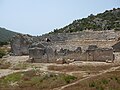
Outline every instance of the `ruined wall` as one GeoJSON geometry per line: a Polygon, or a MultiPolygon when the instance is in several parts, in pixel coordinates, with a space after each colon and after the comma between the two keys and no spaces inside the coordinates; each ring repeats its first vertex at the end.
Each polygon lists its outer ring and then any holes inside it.
{"type": "Polygon", "coordinates": [[[52,62],[56,61],[54,60],[58,58],[55,58],[55,51],[53,51],[53,49],[49,47],[40,48],[38,47],[33,47],[35,48],[30,48],[29,51],[29,57],[31,62],[35,62],[38,63],[43,62],[41,63],[45,62],[44,63],[52,62]]]}
{"type": "Polygon", "coordinates": [[[76,57],[76,60],[78,56],[79,57],[82,52],[82,51],[81,47],[77,47],[76,49],[72,51],[68,49],[64,49],[62,48],[58,51],[56,51],[56,54],[57,58],[64,58],[75,59],[76,57]]]}
{"type": "Polygon", "coordinates": [[[31,60],[31,62],[54,62],[59,58],[61,58],[67,60],[67,59],[81,61],[99,61],[103,62],[108,61],[113,61],[114,59],[113,53],[113,49],[111,48],[98,48],[98,47],[94,45],[91,45],[87,48],[89,49],[84,52],[83,53],[81,47],[76,48],[74,51],[72,51],[68,49],[64,49],[62,48],[58,51],[54,49],[50,48],[52,47],[45,46],[41,48],[42,47],[34,47],[29,49],[29,56],[31,60]]]}
{"type": "Polygon", "coordinates": [[[114,61],[115,58],[113,53],[113,49],[105,48],[98,48],[94,50],[88,50],[84,52],[79,55],[78,54],[77,60],[75,56],[75,59],[78,61],[102,61],[100,62],[112,61],[110,62],[114,61]]]}
{"type": "Polygon", "coordinates": [[[115,52],[120,52],[120,41],[118,42],[112,46],[115,52]]]}
{"type": "Polygon", "coordinates": [[[92,50],[88,50],[86,51],[87,61],[107,61],[105,60],[113,61],[114,59],[113,53],[113,49],[105,48],[97,48],[99,49],[92,50]]]}
{"type": "Polygon", "coordinates": [[[103,49],[97,49],[94,53],[94,59],[92,60],[99,61],[108,61],[106,60],[110,61],[113,61],[114,60],[113,49],[105,48],[101,48],[103,49]]]}
{"type": "MultiPolygon", "coordinates": [[[[42,42],[40,46],[40,42],[37,46],[36,44],[35,47],[29,48],[29,57],[31,62],[37,62],[35,63],[42,62],[54,62],[59,58],[76,58],[72,55],[74,54],[74,55],[78,55],[79,54],[80,55],[82,52],[81,47],[76,48],[76,50],[72,51],[71,51],[68,49],[62,49],[62,48],[58,51],[54,49],[53,49],[49,46],[44,46],[43,48],[42,44],[43,46],[42,42]]],[[[75,56],[77,57],[79,56],[77,56],[75,56]]]]}

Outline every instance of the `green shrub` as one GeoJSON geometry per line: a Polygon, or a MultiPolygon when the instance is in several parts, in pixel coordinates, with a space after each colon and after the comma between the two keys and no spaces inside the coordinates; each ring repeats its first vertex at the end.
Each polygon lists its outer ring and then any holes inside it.
{"type": "Polygon", "coordinates": [[[0,58],[2,58],[5,54],[6,56],[6,54],[5,50],[1,49],[0,50],[0,58]]]}
{"type": "Polygon", "coordinates": [[[0,46],[6,45],[10,44],[7,42],[0,42],[0,46]]]}
{"type": "Polygon", "coordinates": [[[76,77],[69,75],[65,76],[64,75],[64,79],[67,84],[76,79],[76,77]]]}
{"type": "Polygon", "coordinates": [[[108,84],[109,81],[105,79],[103,79],[102,82],[104,84],[108,84]]]}
{"type": "Polygon", "coordinates": [[[90,84],[89,82],[89,87],[95,87],[95,82],[91,82],[90,84]]]}

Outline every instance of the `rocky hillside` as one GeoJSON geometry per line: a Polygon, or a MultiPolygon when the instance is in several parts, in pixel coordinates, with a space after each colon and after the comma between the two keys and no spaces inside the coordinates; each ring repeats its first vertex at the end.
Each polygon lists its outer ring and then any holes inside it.
{"type": "Polygon", "coordinates": [[[0,42],[7,42],[17,33],[12,31],[11,31],[4,28],[1,28],[0,26],[0,42]]]}
{"type": "Polygon", "coordinates": [[[112,10],[107,10],[103,13],[100,13],[96,15],[91,14],[91,15],[86,18],[80,19],[73,21],[73,23],[69,24],[70,25],[64,27],[60,29],[56,29],[52,32],[49,33],[63,33],[74,32],[86,30],[91,30],[91,29],[95,31],[100,30],[112,30],[112,29],[116,30],[120,30],[120,8],[115,9],[115,8],[112,10]]]}

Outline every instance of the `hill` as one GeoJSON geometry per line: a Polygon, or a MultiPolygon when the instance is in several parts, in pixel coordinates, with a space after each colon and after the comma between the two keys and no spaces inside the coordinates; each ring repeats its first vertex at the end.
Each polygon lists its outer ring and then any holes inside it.
{"type": "Polygon", "coordinates": [[[4,28],[1,28],[0,26],[0,42],[7,42],[17,33],[12,31],[11,31],[4,28]]]}
{"type": "Polygon", "coordinates": [[[120,30],[120,8],[115,9],[114,7],[113,10],[107,10],[103,13],[100,13],[96,15],[91,14],[91,15],[86,18],[79,19],[74,21],[70,24],[60,29],[54,29],[54,31],[52,32],[49,33],[68,33],[80,31],[87,30],[91,30],[91,29],[95,31],[100,30],[112,30],[112,29],[116,30],[120,30]]]}

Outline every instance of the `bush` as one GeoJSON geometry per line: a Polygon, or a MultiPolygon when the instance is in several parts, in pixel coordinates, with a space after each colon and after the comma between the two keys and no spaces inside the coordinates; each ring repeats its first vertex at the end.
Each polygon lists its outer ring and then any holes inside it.
{"type": "Polygon", "coordinates": [[[1,49],[0,50],[0,58],[2,58],[5,54],[6,56],[6,54],[5,50],[1,49]]]}
{"type": "Polygon", "coordinates": [[[103,79],[102,82],[104,84],[108,84],[109,81],[105,79],[103,79]]]}
{"type": "Polygon", "coordinates": [[[0,42],[0,46],[6,45],[10,44],[7,42],[0,42]]]}
{"type": "Polygon", "coordinates": [[[67,84],[70,83],[70,82],[76,80],[74,79],[78,79],[76,77],[69,75],[67,76],[65,76],[64,79],[67,84]]]}
{"type": "Polygon", "coordinates": [[[93,82],[89,84],[89,87],[95,87],[95,82],[93,82]]]}

